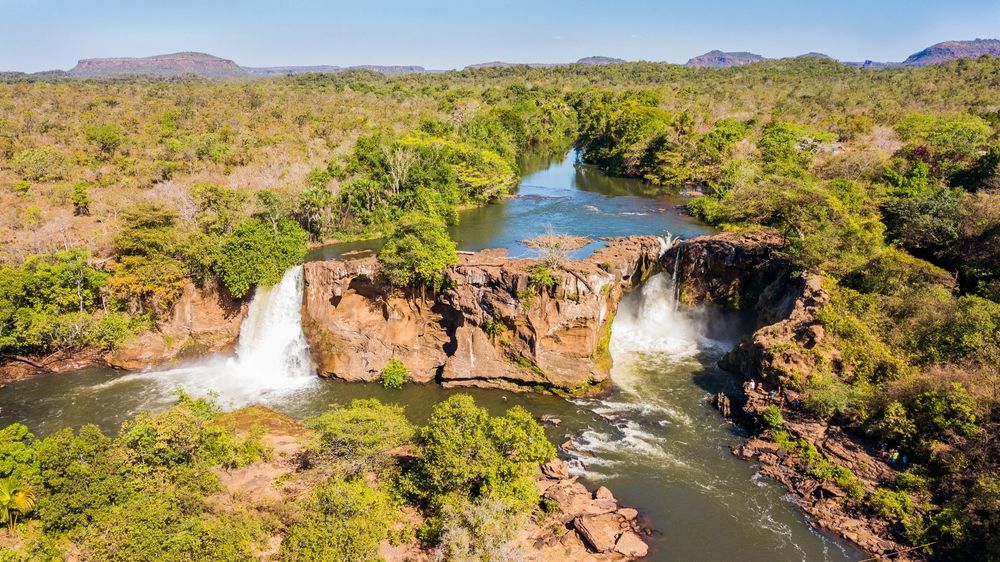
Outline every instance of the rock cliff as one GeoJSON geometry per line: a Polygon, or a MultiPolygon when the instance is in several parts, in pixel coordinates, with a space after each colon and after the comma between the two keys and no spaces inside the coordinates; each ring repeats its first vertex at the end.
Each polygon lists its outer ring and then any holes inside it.
{"type": "Polygon", "coordinates": [[[587,260],[569,261],[552,271],[556,280],[551,287],[539,287],[531,278],[543,262],[535,260],[511,260],[504,251],[489,250],[461,256],[458,264],[446,272],[449,288],[433,295],[416,290],[393,289],[380,283],[376,258],[345,262],[333,261],[306,263],[303,323],[320,374],[349,380],[372,381],[393,357],[405,362],[415,382],[438,381],[448,386],[486,386],[580,394],[596,392],[606,387],[611,360],[607,349],[613,315],[624,292],[635,287],[657,269],[661,245],[653,236],[611,239],[587,260]]]}
{"type": "Polygon", "coordinates": [[[234,300],[223,290],[214,284],[199,287],[189,281],[185,286],[169,317],[160,322],[156,331],[146,332],[127,342],[114,351],[104,356],[104,363],[111,367],[132,370],[138,370],[165,364],[181,359],[196,357],[206,353],[232,350],[237,340],[241,324],[246,315],[248,307],[247,302],[234,300]]]}

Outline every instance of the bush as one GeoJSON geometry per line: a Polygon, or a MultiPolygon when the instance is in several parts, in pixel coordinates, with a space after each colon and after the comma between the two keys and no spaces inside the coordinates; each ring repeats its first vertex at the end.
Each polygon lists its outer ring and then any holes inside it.
{"type": "Polygon", "coordinates": [[[882,517],[899,521],[903,521],[914,512],[914,507],[911,499],[908,494],[902,491],[893,491],[883,488],[878,488],[868,498],[869,505],[882,517]]]}
{"type": "Polygon", "coordinates": [[[48,146],[43,146],[24,150],[15,154],[11,162],[11,167],[22,179],[30,181],[49,181],[63,179],[67,170],[67,159],[58,149],[48,146]]]}
{"type": "Polygon", "coordinates": [[[392,389],[400,389],[408,381],[409,375],[407,367],[398,359],[394,358],[381,370],[379,379],[385,388],[392,389]]]}
{"type": "Polygon", "coordinates": [[[410,442],[416,431],[405,417],[402,406],[384,404],[374,399],[368,400],[353,400],[348,407],[335,407],[315,418],[308,420],[307,424],[318,433],[318,443],[311,451],[319,456],[356,461],[365,464],[379,460],[390,450],[410,442]]]}
{"type": "Polygon", "coordinates": [[[545,436],[544,429],[521,407],[513,407],[502,417],[492,417],[468,395],[455,395],[435,406],[429,423],[419,431],[417,440],[422,449],[422,459],[415,474],[409,476],[409,489],[425,499],[431,505],[431,516],[423,533],[424,539],[434,542],[443,528],[446,509],[462,509],[464,502],[489,497],[502,502],[514,512],[525,512],[538,504],[538,493],[533,474],[537,465],[555,457],[555,449],[545,436]]]}
{"type": "Polygon", "coordinates": [[[362,562],[379,560],[378,545],[388,537],[390,528],[397,516],[396,510],[385,493],[371,486],[362,477],[345,480],[334,478],[316,488],[309,499],[304,503],[300,517],[290,527],[281,545],[281,559],[287,562],[362,562]]]}
{"type": "Polygon", "coordinates": [[[781,412],[777,406],[772,404],[766,407],[761,413],[761,417],[765,427],[773,431],[778,431],[784,429],[784,421],[781,412]]]}

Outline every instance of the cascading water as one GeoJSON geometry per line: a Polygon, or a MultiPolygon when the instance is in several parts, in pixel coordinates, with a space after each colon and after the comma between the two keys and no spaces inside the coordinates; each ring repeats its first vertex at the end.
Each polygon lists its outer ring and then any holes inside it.
{"type": "Polygon", "coordinates": [[[243,378],[252,386],[263,388],[276,386],[297,388],[304,379],[312,380],[314,375],[309,349],[301,324],[301,310],[303,295],[303,277],[302,266],[296,266],[287,271],[278,285],[259,289],[250,305],[247,316],[242,325],[233,366],[240,370],[243,378]]]}
{"type": "Polygon", "coordinates": [[[575,403],[599,416],[584,429],[568,435],[571,472],[626,494],[642,498],[653,507],[657,528],[665,530],[664,550],[650,557],[659,560],[725,559],[725,553],[743,552],[744,560],[836,560],[840,555],[824,546],[820,552],[815,551],[815,539],[800,527],[795,512],[770,485],[755,475],[753,468],[732,456],[728,447],[738,439],[733,430],[709,405],[709,397],[721,390],[735,396],[739,391],[738,381],[714,365],[733,342],[727,338],[713,339],[713,335],[724,322],[708,321],[709,315],[677,305],[675,278],[667,272],[651,277],[640,290],[624,297],[614,320],[610,344],[613,388],[608,397],[596,400],[580,400],[575,403]],[[681,537],[704,536],[705,529],[726,528],[734,534],[716,537],[711,541],[684,541],[681,537]]]}
{"type": "Polygon", "coordinates": [[[107,386],[140,382],[153,382],[162,392],[155,396],[150,396],[146,407],[152,407],[171,391],[179,389],[197,396],[211,396],[227,408],[257,403],[269,403],[311,386],[317,382],[301,323],[301,306],[303,295],[303,279],[302,266],[296,266],[285,272],[281,281],[275,286],[258,288],[242,324],[235,357],[212,357],[193,365],[166,370],[133,374],[110,381],[107,386]]]}

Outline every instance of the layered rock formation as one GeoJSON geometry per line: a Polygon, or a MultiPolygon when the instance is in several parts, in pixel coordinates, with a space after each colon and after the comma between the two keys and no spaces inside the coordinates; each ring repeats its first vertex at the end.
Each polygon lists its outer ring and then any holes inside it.
{"type": "Polygon", "coordinates": [[[653,236],[610,240],[587,260],[570,261],[553,271],[557,282],[550,288],[536,287],[531,276],[543,262],[511,259],[504,252],[495,250],[460,256],[459,264],[445,272],[450,288],[436,295],[387,287],[379,282],[376,258],[346,262],[332,261],[306,263],[303,325],[320,373],[348,380],[376,381],[382,368],[394,357],[404,362],[417,382],[436,380],[450,386],[486,386],[574,393],[594,393],[607,385],[610,360],[607,348],[613,315],[624,292],[637,286],[657,268],[661,245],[653,236]]]}
{"type": "Polygon", "coordinates": [[[130,370],[139,370],[213,352],[230,351],[238,339],[241,324],[247,313],[248,302],[234,300],[224,291],[214,284],[201,288],[189,281],[183,289],[181,297],[174,306],[171,316],[160,323],[157,330],[143,333],[102,358],[108,366],[130,370]]]}

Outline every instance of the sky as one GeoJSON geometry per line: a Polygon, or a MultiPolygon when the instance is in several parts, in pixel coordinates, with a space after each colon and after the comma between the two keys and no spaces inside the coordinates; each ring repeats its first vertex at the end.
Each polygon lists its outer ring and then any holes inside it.
{"type": "Polygon", "coordinates": [[[182,51],[200,51],[227,58],[245,66],[392,64],[411,64],[433,69],[448,69],[493,60],[517,62],[569,62],[591,55],[680,63],[712,49],[754,52],[769,57],[792,56],[815,50],[845,61],[899,61],[931,44],[949,39],[1000,38],[1000,0],[843,0],[753,1],[722,0],[683,2],[664,0],[355,0],[214,1],[210,0],[0,0],[0,70],[34,71],[71,68],[79,58],[145,56],[182,51]]]}

